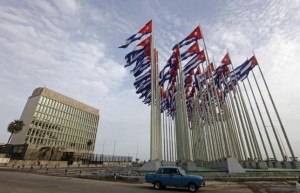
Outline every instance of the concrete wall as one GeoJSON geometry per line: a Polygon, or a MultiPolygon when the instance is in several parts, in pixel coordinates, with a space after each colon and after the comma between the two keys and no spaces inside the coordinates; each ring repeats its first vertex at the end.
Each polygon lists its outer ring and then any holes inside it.
{"type": "MultiPolygon", "coordinates": [[[[8,163],[0,163],[0,167],[15,167],[24,165],[25,166],[29,166],[33,165],[34,166],[38,166],[39,164],[45,166],[47,163],[47,166],[57,166],[59,165],[61,167],[67,167],[67,161],[54,161],[40,160],[42,161],[34,160],[10,160],[10,162],[8,163]]],[[[130,166],[133,164],[130,162],[105,162],[104,161],[103,166],[130,166]]],[[[74,161],[72,166],[70,167],[78,167],[78,166],[82,167],[86,167],[86,165],[83,165],[81,161],[74,161]]],[[[90,164],[90,168],[91,167],[95,166],[95,164],[90,164]]]]}
{"type": "Polygon", "coordinates": [[[22,131],[17,134],[14,134],[10,143],[11,144],[24,144],[25,142],[26,135],[29,129],[30,123],[31,125],[32,118],[34,114],[36,108],[38,104],[38,102],[41,96],[35,96],[37,97],[33,97],[29,98],[27,102],[20,118],[21,121],[22,119],[25,125],[22,130],[22,131]]]}
{"type": "Polygon", "coordinates": [[[5,163],[9,163],[10,159],[11,158],[0,158],[0,164],[5,163]]]}

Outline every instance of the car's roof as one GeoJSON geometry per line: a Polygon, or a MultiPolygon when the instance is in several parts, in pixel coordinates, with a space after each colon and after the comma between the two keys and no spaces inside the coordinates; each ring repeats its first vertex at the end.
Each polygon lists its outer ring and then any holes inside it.
{"type": "Polygon", "coordinates": [[[159,168],[169,168],[180,169],[182,167],[176,166],[162,166],[159,168]]]}

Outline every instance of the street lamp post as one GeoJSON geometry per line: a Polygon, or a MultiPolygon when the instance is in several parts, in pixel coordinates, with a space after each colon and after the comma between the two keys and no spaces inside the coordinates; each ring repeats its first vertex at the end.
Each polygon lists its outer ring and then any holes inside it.
{"type": "Polygon", "coordinates": [[[107,139],[105,139],[103,143],[102,152],[102,162],[104,162],[104,149],[105,143],[107,139]]]}
{"type": "Polygon", "coordinates": [[[138,152],[139,148],[138,150],[139,143],[139,139],[137,139],[137,143],[136,156],[136,161],[138,161],[138,152]]]}
{"type": "Polygon", "coordinates": [[[115,148],[116,142],[115,140],[114,143],[113,154],[112,161],[114,161],[115,148]]]}

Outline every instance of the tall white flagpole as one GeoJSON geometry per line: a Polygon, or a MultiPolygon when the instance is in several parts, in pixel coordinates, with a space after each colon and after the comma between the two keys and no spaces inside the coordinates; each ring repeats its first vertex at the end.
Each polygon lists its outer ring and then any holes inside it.
{"type": "Polygon", "coordinates": [[[293,161],[297,161],[296,160],[293,150],[291,146],[287,135],[284,127],[278,112],[272,97],[266,82],[264,76],[262,72],[259,63],[258,66],[260,73],[262,77],[268,93],[270,98],[275,111],[277,117],[279,121],[280,125],[282,129],[282,131],[286,140],[286,142],[288,146],[292,156],[293,161]]]}

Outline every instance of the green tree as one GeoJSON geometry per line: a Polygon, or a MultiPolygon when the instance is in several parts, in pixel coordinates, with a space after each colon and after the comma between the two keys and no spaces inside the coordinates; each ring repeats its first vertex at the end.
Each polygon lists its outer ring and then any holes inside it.
{"type": "Polygon", "coordinates": [[[11,133],[11,134],[8,140],[7,144],[10,143],[11,139],[13,134],[17,134],[18,133],[22,130],[24,125],[25,125],[23,121],[21,120],[15,120],[9,124],[7,130],[7,131],[11,133]]]}
{"type": "Polygon", "coordinates": [[[89,140],[87,141],[88,151],[90,151],[90,147],[93,143],[92,140],[89,140]]]}
{"type": "Polygon", "coordinates": [[[88,163],[88,165],[89,167],[89,163],[91,158],[91,154],[89,154],[90,153],[89,150],[90,152],[90,147],[93,143],[93,141],[92,140],[88,140],[87,143],[88,149],[89,158],[88,163]]]}

